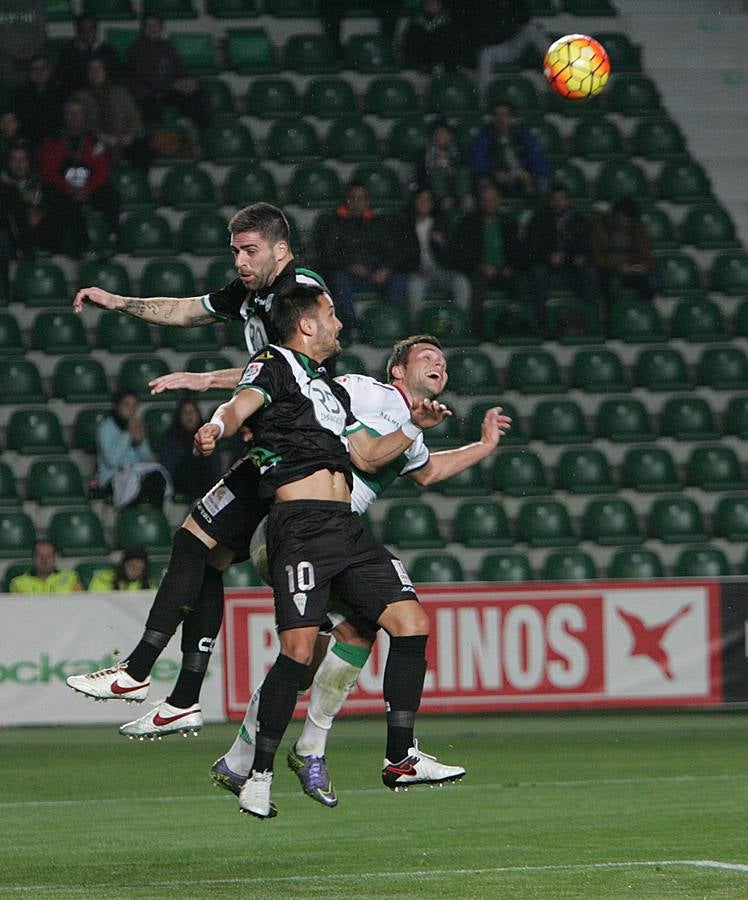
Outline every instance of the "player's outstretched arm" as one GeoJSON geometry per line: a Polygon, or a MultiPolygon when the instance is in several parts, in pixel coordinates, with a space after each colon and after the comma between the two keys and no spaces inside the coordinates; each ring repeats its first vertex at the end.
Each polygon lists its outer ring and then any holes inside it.
{"type": "Polygon", "coordinates": [[[192,391],[200,392],[215,388],[228,389],[234,389],[240,380],[243,371],[241,367],[201,373],[181,372],[170,373],[149,381],[150,393],[154,395],[169,391],[184,389],[192,391]]]}
{"type": "Polygon", "coordinates": [[[241,391],[228,401],[217,408],[210,421],[202,426],[195,434],[194,442],[196,450],[203,456],[209,456],[215,449],[218,441],[223,437],[233,436],[240,428],[245,420],[262,407],[265,401],[264,395],[257,390],[250,388],[241,391]]]}
{"type": "Polygon", "coordinates": [[[399,456],[415,439],[422,430],[437,425],[452,413],[445,405],[435,400],[425,399],[414,404],[411,410],[411,420],[392,433],[381,436],[371,435],[362,428],[348,435],[350,457],[355,466],[363,471],[373,472],[399,456]]]}
{"type": "Polygon", "coordinates": [[[500,440],[510,429],[512,419],[504,414],[501,407],[497,406],[486,411],[482,424],[481,440],[455,449],[436,452],[430,455],[428,463],[424,466],[407,474],[418,483],[424,486],[440,482],[457,474],[488,457],[496,448],[500,440]]]}
{"type": "Polygon", "coordinates": [[[80,314],[87,303],[107,309],[119,311],[136,318],[142,319],[152,324],[188,327],[214,322],[218,318],[207,311],[203,305],[200,297],[176,298],[155,297],[147,298],[127,297],[115,294],[95,286],[81,288],[76,294],[73,301],[73,310],[80,314]]]}

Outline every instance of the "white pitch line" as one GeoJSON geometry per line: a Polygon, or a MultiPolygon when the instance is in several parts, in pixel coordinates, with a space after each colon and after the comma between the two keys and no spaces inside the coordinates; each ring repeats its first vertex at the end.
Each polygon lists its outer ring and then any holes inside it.
{"type": "Polygon", "coordinates": [[[27,885],[0,887],[0,894],[36,892],[41,891],[59,893],[72,890],[96,891],[115,887],[119,890],[144,888],[213,886],[224,885],[259,885],[314,882],[335,882],[405,878],[422,880],[427,879],[435,880],[447,876],[467,876],[513,874],[527,874],[554,871],[565,872],[664,867],[703,868],[744,873],[748,874],[748,864],[703,860],[654,860],[525,866],[509,866],[473,869],[414,870],[397,872],[341,873],[279,876],[264,876],[251,878],[201,879],[135,882],[112,884],[27,885]]]}

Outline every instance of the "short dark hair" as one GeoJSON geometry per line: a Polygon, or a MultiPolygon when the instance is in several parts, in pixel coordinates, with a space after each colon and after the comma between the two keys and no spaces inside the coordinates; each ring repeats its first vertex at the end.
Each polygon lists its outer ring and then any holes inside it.
{"type": "Polygon", "coordinates": [[[416,345],[422,343],[432,345],[442,351],[442,345],[439,339],[433,335],[425,334],[418,334],[410,336],[395,343],[387,362],[386,371],[388,380],[392,380],[392,371],[394,367],[398,365],[407,366],[407,364],[411,349],[416,345]]]}
{"type": "Polygon", "coordinates": [[[316,310],[319,297],[326,295],[323,287],[312,285],[297,285],[296,287],[274,298],[270,310],[270,320],[273,330],[277,333],[279,342],[284,343],[292,338],[296,330],[300,318],[311,315],[316,310]]]}
{"type": "Polygon", "coordinates": [[[256,231],[269,243],[274,244],[281,240],[289,242],[290,230],[288,222],[282,211],[277,207],[265,202],[258,202],[245,207],[236,212],[229,221],[228,228],[231,234],[256,231]]]}
{"type": "Polygon", "coordinates": [[[92,14],[88,13],[83,13],[74,17],[74,24],[77,30],[80,25],[87,21],[91,21],[98,26],[98,20],[96,16],[92,14]]]}

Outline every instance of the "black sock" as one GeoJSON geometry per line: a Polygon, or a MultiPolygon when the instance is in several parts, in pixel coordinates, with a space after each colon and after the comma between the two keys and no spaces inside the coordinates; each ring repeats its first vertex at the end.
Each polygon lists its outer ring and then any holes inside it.
{"type": "Polygon", "coordinates": [[[128,674],[137,681],[142,682],[146,680],[150,673],[152,668],[162,651],[169,642],[172,635],[146,628],[142,638],[126,659],[128,674]]]}
{"type": "Polygon", "coordinates": [[[299,688],[307,676],[308,666],[298,662],[280,653],[263,682],[258,709],[258,723],[255,755],[252,770],[257,772],[272,771],[275,754],[293,714],[299,688]]]}
{"type": "Polygon", "coordinates": [[[392,762],[398,762],[407,756],[408,751],[413,745],[415,715],[420,703],[426,669],[425,651],[428,637],[424,635],[402,637],[392,637],[384,674],[383,690],[387,711],[387,737],[386,758],[392,762]]]}

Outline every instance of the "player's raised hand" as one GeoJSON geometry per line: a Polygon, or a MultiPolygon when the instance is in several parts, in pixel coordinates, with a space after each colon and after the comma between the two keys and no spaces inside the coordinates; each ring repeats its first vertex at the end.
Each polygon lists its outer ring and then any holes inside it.
{"type": "Polygon", "coordinates": [[[425,429],[433,427],[441,423],[447,416],[451,416],[452,412],[443,404],[438,401],[426,398],[418,401],[411,407],[411,421],[420,428],[425,429]]]}
{"type": "Polygon", "coordinates": [[[210,389],[210,377],[209,373],[174,372],[156,378],[149,381],[150,394],[156,395],[166,391],[185,389],[198,392],[202,392],[210,389]]]}
{"type": "Polygon", "coordinates": [[[123,298],[119,295],[114,294],[101,288],[92,286],[81,288],[76,294],[73,301],[73,311],[80,314],[86,302],[108,309],[121,309],[123,306],[123,298]]]}
{"type": "Polygon", "coordinates": [[[481,443],[494,447],[498,444],[500,440],[511,428],[512,419],[503,413],[502,407],[498,406],[486,410],[482,424],[481,443]]]}
{"type": "Polygon", "coordinates": [[[207,456],[211,455],[215,449],[218,440],[221,434],[221,430],[218,425],[211,423],[207,423],[199,428],[194,437],[194,444],[197,451],[200,455],[207,456]]]}

